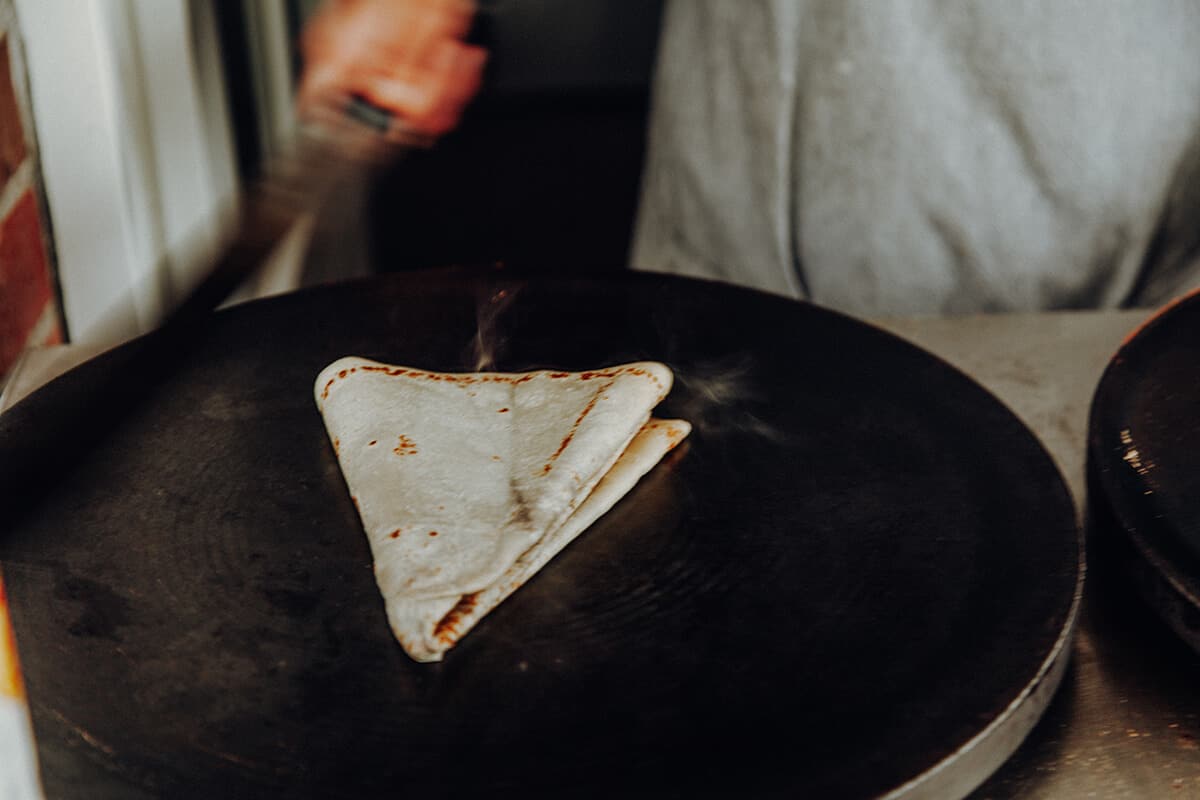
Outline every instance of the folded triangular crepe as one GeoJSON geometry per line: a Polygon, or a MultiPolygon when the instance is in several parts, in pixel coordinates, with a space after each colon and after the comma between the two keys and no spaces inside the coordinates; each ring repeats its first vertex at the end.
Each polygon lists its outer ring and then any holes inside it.
{"type": "Polygon", "coordinates": [[[581,373],[555,372],[450,374],[393,366],[352,357],[341,359],[322,371],[315,385],[317,402],[369,539],[390,624],[401,645],[417,661],[436,661],[472,626],[625,494],[691,428],[685,421],[649,421],[650,411],[670,390],[672,375],[663,364],[643,362],[581,373]]]}

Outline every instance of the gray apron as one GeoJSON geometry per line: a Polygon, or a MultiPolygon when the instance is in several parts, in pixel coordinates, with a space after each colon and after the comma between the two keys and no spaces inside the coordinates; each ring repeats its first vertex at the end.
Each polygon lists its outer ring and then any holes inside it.
{"type": "Polygon", "coordinates": [[[859,314],[930,314],[1159,304],[1200,282],[1200,0],[671,0],[664,18],[646,166],[632,258],[634,267],[721,279],[859,314]]]}

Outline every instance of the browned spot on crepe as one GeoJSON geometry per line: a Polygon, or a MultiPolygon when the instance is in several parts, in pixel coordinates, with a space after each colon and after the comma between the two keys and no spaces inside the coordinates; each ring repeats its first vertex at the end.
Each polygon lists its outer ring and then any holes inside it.
{"type": "Polygon", "coordinates": [[[573,439],[581,423],[594,408],[600,396],[612,386],[611,382],[595,393],[591,398],[574,422],[571,428],[556,450],[550,457],[548,461],[542,468],[542,474],[549,474],[553,464],[561,455],[573,439]]]}
{"type": "Polygon", "coordinates": [[[444,643],[452,643],[457,633],[457,627],[464,617],[472,611],[477,603],[479,593],[473,592],[462,596],[455,605],[436,625],[433,633],[435,638],[444,643]]]}

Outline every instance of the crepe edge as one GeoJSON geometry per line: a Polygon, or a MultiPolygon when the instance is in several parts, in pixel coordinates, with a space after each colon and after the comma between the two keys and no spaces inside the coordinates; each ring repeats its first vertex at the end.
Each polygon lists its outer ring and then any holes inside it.
{"type": "Polygon", "coordinates": [[[560,552],[613,507],[672,450],[688,436],[693,426],[686,420],[651,418],[635,434],[629,443],[583,501],[558,527],[548,532],[495,581],[480,590],[460,596],[389,602],[387,608],[389,622],[398,641],[413,660],[425,663],[440,661],[477,623],[535,575],[560,552]],[[420,629],[416,639],[412,634],[414,625],[420,629]]]}
{"type": "Polygon", "coordinates": [[[401,365],[389,364],[358,356],[343,356],[330,363],[319,372],[313,387],[314,397],[319,410],[324,411],[324,402],[335,385],[365,367],[393,377],[404,377],[436,376],[452,380],[485,380],[489,379],[506,381],[537,375],[541,376],[604,377],[617,377],[622,374],[646,374],[657,384],[659,401],[666,397],[673,384],[673,371],[665,363],[654,361],[635,361],[598,369],[574,371],[543,369],[520,372],[442,372],[401,365]]]}

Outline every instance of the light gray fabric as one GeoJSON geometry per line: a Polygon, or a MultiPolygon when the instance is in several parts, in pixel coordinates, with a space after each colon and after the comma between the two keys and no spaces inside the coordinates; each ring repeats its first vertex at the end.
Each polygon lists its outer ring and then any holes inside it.
{"type": "Polygon", "coordinates": [[[667,7],[655,86],[648,155],[632,259],[635,267],[723,279],[861,314],[912,314],[1156,304],[1200,282],[1200,0],[674,0],[667,7]]]}

